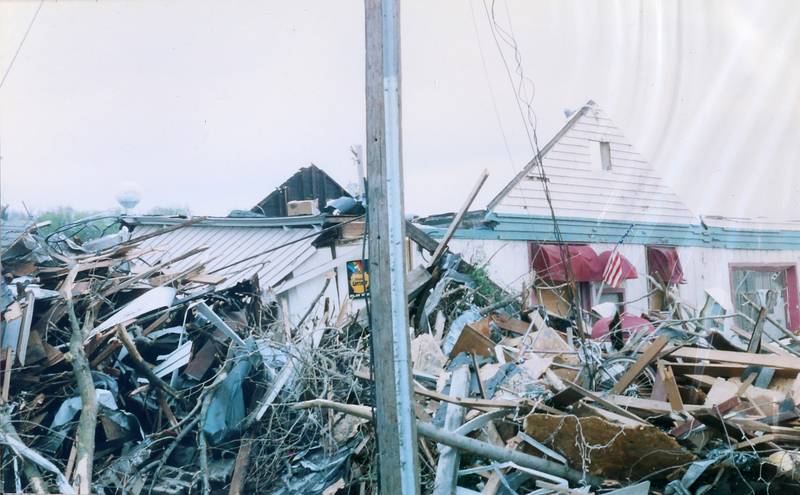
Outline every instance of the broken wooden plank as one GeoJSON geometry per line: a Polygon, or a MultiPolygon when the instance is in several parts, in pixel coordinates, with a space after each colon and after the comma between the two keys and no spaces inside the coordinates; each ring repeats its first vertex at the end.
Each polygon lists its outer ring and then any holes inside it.
{"type": "Polygon", "coordinates": [[[611,391],[612,394],[622,394],[633,381],[651,362],[657,358],[659,352],[665,347],[668,342],[666,336],[662,335],[656,338],[643,352],[632,366],[626,372],[613,387],[611,391]]]}
{"type": "Polygon", "coordinates": [[[429,267],[436,266],[440,258],[447,247],[447,245],[460,224],[464,216],[488,177],[488,170],[484,169],[481,173],[478,180],[469,194],[465,202],[453,219],[448,228],[448,229],[434,252],[428,265],[429,267]]]}
{"type": "Polygon", "coordinates": [[[670,357],[677,358],[704,360],[749,365],[756,365],[795,370],[800,372],[800,358],[789,356],[781,356],[765,354],[759,354],[729,351],[722,351],[692,347],[682,347],[671,352],[670,357]]]}
{"type": "Polygon", "coordinates": [[[680,412],[684,410],[684,405],[671,367],[663,365],[663,362],[659,362],[658,369],[659,367],[659,373],[663,380],[667,395],[668,400],[673,410],[673,411],[680,412]]]}
{"type": "Polygon", "coordinates": [[[762,337],[767,311],[766,307],[762,306],[759,311],[758,315],[756,319],[747,349],[747,352],[752,353],[758,353],[761,348],[762,337]]]}

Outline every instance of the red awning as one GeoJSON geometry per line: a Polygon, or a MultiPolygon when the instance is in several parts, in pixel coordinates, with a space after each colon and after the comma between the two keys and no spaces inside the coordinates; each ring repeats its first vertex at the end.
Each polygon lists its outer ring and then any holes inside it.
{"type": "Polygon", "coordinates": [[[660,283],[664,283],[677,284],[682,282],[684,277],[680,261],[675,247],[648,247],[647,252],[647,257],[649,269],[649,275],[660,283]]]}
{"type": "MultiPolygon", "coordinates": [[[[564,282],[568,280],[566,266],[562,259],[561,249],[558,245],[548,244],[540,244],[533,247],[533,268],[539,277],[554,282],[564,282]]],[[[567,246],[575,282],[590,282],[602,280],[602,274],[604,266],[599,263],[597,255],[591,247],[583,245],[569,245],[567,246]]]]}
{"type": "MultiPolygon", "coordinates": [[[[622,270],[621,280],[638,278],[638,274],[632,263],[620,254],[619,257],[620,257],[622,270]]],[[[598,255],[598,262],[601,267],[601,275],[604,270],[613,251],[608,250],[603,252],[598,255]]]]}

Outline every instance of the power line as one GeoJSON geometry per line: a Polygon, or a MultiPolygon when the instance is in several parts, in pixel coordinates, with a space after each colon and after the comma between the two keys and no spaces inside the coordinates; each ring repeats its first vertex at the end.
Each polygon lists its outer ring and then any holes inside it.
{"type": "MultiPolygon", "coordinates": [[[[502,60],[510,83],[514,91],[515,100],[533,153],[536,167],[548,207],[553,227],[554,237],[559,247],[561,262],[565,265],[568,282],[567,287],[567,295],[573,303],[571,309],[578,325],[579,339],[583,345],[584,331],[581,310],[580,292],[576,287],[569,249],[565,242],[556,217],[548,184],[548,179],[541,158],[541,151],[538,144],[538,137],[536,131],[536,118],[532,108],[532,102],[535,92],[535,83],[524,75],[521,55],[518,45],[513,33],[513,27],[509,33],[498,25],[494,10],[497,0],[492,0],[491,9],[487,6],[486,0],[482,1],[498,52],[502,60]],[[500,39],[513,50],[516,66],[515,70],[520,82],[516,85],[507,59],[500,44],[500,39]],[[523,98],[521,94],[525,81],[529,82],[534,89],[529,99],[525,100],[527,115],[523,108],[523,98]]],[[[507,8],[508,21],[511,26],[511,17],[507,8]]],[[[590,369],[590,377],[594,371],[590,369]]]]}
{"type": "Polygon", "coordinates": [[[43,5],[44,0],[40,0],[39,4],[13,56],[0,82],[0,90],[2,88],[24,44],[43,5]]]}
{"type": "Polygon", "coordinates": [[[504,128],[502,123],[495,95],[492,87],[486,62],[480,38],[473,4],[473,0],[469,0],[469,3],[474,31],[486,82],[489,92],[495,115],[498,125],[508,157],[510,166],[515,173],[517,172],[515,164],[504,128]]]}

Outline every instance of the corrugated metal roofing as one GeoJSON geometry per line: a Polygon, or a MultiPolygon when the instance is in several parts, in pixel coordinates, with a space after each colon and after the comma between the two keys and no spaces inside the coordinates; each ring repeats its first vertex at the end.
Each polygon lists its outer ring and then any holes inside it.
{"type": "MultiPolygon", "coordinates": [[[[290,228],[286,227],[242,226],[232,222],[230,226],[224,226],[224,221],[217,220],[213,225],[197,224],[169,232],[144,241],[141,246],[145,250],[155,249],[157,251],[141,256],[143,264],[138,267],[139,271],[143,270],[145,265],[169,260],[202,246],[209,247],[206,251],[178,262],[168,268],[168,272],[175,273],[188,268],[202,260],[206,265],[205,272],[227,278],[218,288],[226,288],[248,279],[257,273],[262,288],[275,286],[317,251],[311,244],[319,230],[311,227],[290,228]]],[[[134,238],[150,234],[162,228],[149,222],[134,229],[134,238]]]]}
{"type": "Polygon", "coordinates": [[[0,251],[4,251],[6,249],[24,233],[35,222],[31,219],[0,219],[0,251]]]}

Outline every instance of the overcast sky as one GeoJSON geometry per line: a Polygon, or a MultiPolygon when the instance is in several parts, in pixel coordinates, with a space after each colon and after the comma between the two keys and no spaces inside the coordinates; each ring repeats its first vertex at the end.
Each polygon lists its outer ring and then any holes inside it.
{"type": "MultiPolygon", "coordinates": [[[[344,185],[357,179],[348,148],[365,140],[363,1],[258,1],[45,1],[0,93],[1,201],[20,209],[22,201],[35,210],[64,204],[83,209],[111,209],[122,183],[133,180],[142,190],[141,212],[156,206],[188,206],[194,214],[225,214],[233,208],[249,208],[300,167],[314,162],[344,185]]],[[[800,181],[800,7],[796,1],[496,1],[496,21],[515,34],[525,73],[537,86],[533,103],[542,145],[564,122],[564,109],[575,109],[594,98],[696,213],[796,218],[800,181]]],[[[509,82],[490,31],[482,0],[435,1],[404,0],[402,6],[404,157],[407,212],[422,214],[457,210],[482,168],[488,168],[491,176],[475,205],[482,207],[532,156],[509,82]]],[[[40,2],[7,0],[0,2],[0,70],[7,68],[40,2]]]]}

